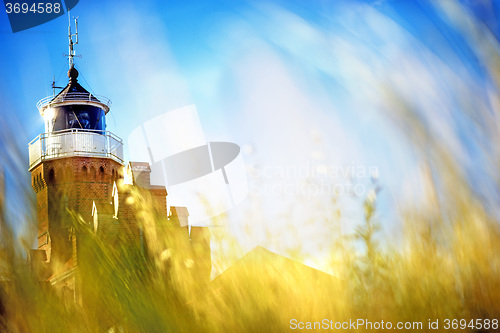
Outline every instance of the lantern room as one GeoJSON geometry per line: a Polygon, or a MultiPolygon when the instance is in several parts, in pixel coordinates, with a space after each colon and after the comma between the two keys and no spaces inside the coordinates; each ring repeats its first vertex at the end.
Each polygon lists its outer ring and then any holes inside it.
{"type": "Polygon", "coordinates": [[[50,133],[68,129],[78,129],[96,131],[102,134],[106,129],[105,115],[109,112],[110,104],[110,100],[102,96],[93,95],[80,85],[77,80],[79,74],[76,67],[72,66],[68,72],[69,82],[67,86],[56,95],[47,97],[41,100],[37,105],[40,112],[45,121],[45,132],[50,133]]]}

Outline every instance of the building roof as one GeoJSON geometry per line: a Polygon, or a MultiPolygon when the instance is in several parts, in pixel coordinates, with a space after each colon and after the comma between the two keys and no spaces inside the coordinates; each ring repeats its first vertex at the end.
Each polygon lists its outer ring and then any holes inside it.
{"type": "Polygon", "coordinates": [[[53,105],[57,106],[61,104],[93,105],[101,108],[107,113],[108,113],[112,102],[106,97],[93,94],[89,92],[78,83],[77,78],[79,74],[76,68],[73,65],[68,72],[69,83],[55,96],[48,96],[42,99],[37,103],[37,107],[39,110],[41,115],[44,116],[45,109],[53,105]]]}
{"type": "Polygon", "coordinates": [[[189,213],[187,207],[185,207],[171,206],[170,208],[169,219],[173,220],[178,221],[180,226],[184,227],[188,226],[188,221],[189,213]]]}
{"type": "Polygon", "coordinates": [[[250,323],[253,331],[258,331],[265,327],[269,331],[282,331],[284,324],[283,319],[288,320],[302,316],[309,321],[318,321],[331,316],[331,309],[328,305],[335,301],[336,295],[333,291],[341,291],[341,280],[333,276],[270,251],[262,247],[258,246],[244,256],[211,282],[210,286],[211,292],[207,297],[207,303],[216,306],[223,304],[227,307],[235,307],[242,315],[241,322],[250,323]],[[275,312],[278,308],[280,313],[275,312]]]}
{"type": "Polygon", "coordinates": [[[189,213],[187,207],[175,206],[171,206],[170,209],[170,216],[189,216],[189,213]]]}
{"type": "Polygon", "coordinates": [[[102,102],[90,93],[77,82],[77,78],[79,74],[78,70],[73,66],[69,70],[67,74],[69,79],[69,82],[66,87],[57,94],[50,102],[60,102],[64,101],[66,96],[69,94],[81,94],[81,99],[89,100],[96,102],[102,102]]]}
{"type": "Polygon", "coordinates": [[[213,284],[217,287],[219,287],[230,293],[237,289],[241,292],[252,293],[252,286],[241,284],[241,281],[245,281],[251,284],[271,286],[274,283],[282,284],[293,289],[302,292],[306,297],[310,288],[328,285],[337,279],[336,277],[311,267],[268,250],[260,246],[257,246],[214,279],[213,284]]]}
{"type": "Polygon", "coordinates": [[[152,185],[150,177],[151,172],[151,168],[149,162],[133,162],[129,162],[125,172],[127,172],[125,176],[131,184],[138,186],[142,188],[147,189],[154,193],[156,195],[166,196],[168,194],[165,186],[161,185],[152,185]]]}
{"type": "MultiPolygon", "coordinates": [[[[241,268],[245,268],[249,266],[256,265],[261,267],[266,266],[277,268],[281,268],[286,267],[291,270],[300,270],[304,274],[311,276],[321,276],[329,279],[335,277],[331,275],[306,265],[271,251],[261,246],[257,246],[249,252],[231,266],[224,272],[219,277],[234,270],[238,270],[241,268]]],[[[279,272],[282,269],[278,269],[279,272]]]]}

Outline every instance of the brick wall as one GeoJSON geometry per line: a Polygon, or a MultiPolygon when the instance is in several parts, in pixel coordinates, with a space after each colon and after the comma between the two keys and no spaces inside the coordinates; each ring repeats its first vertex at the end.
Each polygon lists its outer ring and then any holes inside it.
{"type": "Polygon", "coordinates": [[[110,159],[90,157],[70,157],[55,160],[45,161],[31,171],[32,175],[32,185],[37,197],[38,241],[38,248],[46,251],[49,261],[57,260],[64,263],[73,260],[77,241],[70,233],[70,228],[72,224],[71,218],[66,209],[71,210],[80,215],[86,223],[92,223],[92,202],[109,203],[111,199],[112,184],[119,177],[122,167],[119,163],[110,159]]]}
{"type": "Polygon", "coordinates": [[[97,210],[98,233],[112,248],[133,250],[138,261],[144,261],[148,255],[148,245],[137,214],[146,207],[150,216],[158,222],[155,233],[167,228],[171,236],[168,244],[164,244],[160,250],[176,247],[183,261],[190,259],[194,261],[194,273],[202,280],[209,280],[211,267],[210,234],[208,228],[192,227],[190,236],[186,226],[181,227],[179,217],[175,214],[169,217],[167,213],[166,197],[167,193],[165,187],[148,184],[150,170],[141,163],[142,169],[134,174],[134,185],[123,185],[122,165],[110,159],[89,157],[71,157],[43,162],[32,170],[32,185],[37,197],[38,231],[38,248],[46,252],[48,261],[62,263],[66,271],[75,267],[82,252],[80,246],[85,243],[84,237],[71,228],[73,221],[67,210],[75,211],[93,230],[94,219],[92,215],[94,202],[97,210]],[[114,199],[112,195],[115,181],[118,185],[118,213],[115,217],[114,199]],[[140,205],[134,201],[131,194],[135,189],[147,200],[140,205]]]}

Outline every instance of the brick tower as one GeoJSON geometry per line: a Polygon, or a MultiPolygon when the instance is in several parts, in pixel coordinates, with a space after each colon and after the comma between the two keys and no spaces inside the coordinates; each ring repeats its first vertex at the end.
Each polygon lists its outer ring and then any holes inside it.
{"type": "Polygon", "coordinates": [[[45,120],[45,133],[41,134],[29,144],[30,170],[32,177],[32,183],[37,199],[38,231],[38,250],[45,251],[40,254],[52,263],[51,274],[65,274],[75,266],[76,240],[69,223],[68,210],[80,214],[85,221],[92,221],[92,205],[108,203],[113,189],[113,184],[118,178],[123,166],[123,147],[121,139],[106,130],[105,116],[109,111],[110,101],[104,97],[92,95],[77,82],[78,72],[72,63],[68,73],[69,83],[59,94],[41,100],[37,105],[41,115],[45,120]]]}
{"type": "Polygon", "coordinates": [[[134,188],[150,199],[156,215],[163,221],[156,227],[174,226],[176,237],[174,242],[183,244],[180,258],[194,261],[193,272],[204,281],[209,281],[211,268],[210,233],[207,228],[193,227],[189,233],[188,212],[187,207],[172,207],[168,214],[166,202],[167,191],[165,187],[150,184],[150,164],[143,162],[130,162],[124,167],[122,140],[106,129],[106,115],[110,109],[110,100],[90,93],[78,83],[78,72],[73,63],[73,36],[69,28],[69,82],[59,93],[42,99],[37,105],[40,115],[45,119],[45,131],[34,139],[29,145],[29,169],[37,201],[38,235],[38,249],[31,251],[31,265],[39,279],[66,291],[76,300],[81,298],[78,291],[78,261],[83,249],[84,237],[73,228],[74,217],[78,216],[88,225],[93,225],[94,232],[104,238],[109,246],[121,246],[120,241],[136,251],[138,260],[144,261],[175,245],[163,244],[158,248],[157,242],[148,243],[148,234],[141,225],[136,213],[143,207],[137,207],[129,197],[134,188]]]}

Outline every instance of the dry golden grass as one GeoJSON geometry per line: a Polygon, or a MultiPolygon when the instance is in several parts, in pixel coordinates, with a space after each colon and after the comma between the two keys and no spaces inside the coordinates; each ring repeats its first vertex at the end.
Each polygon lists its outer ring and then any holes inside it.
{"type": "MultiPolygon", "coordinates": [[[[176,254],[183,246],[175,243],[175,231],[165,229],[153,230],[159,218],[149,214],[147,199],[136,194],[136,200],[143,209],[143,219],[149,221],[150,241],[166,242],[158,250],[168,243],[172,250],[170,258],[153,252],[153,260],[142,264],[125,248],[109,248],[77,215],[72,218],[82,234],[89,228],[85,257],[79,263],[79,272],[86,301],[81,305],[63,300],[48,288],[43,287],[30,273],[28,266],[23,264],[18,250],[3,248],[9,252],[2,259],[9,280],[2,282],[2,324],[5,331],[20,332],[91,332],[111,330],[129,332],[268,332],[288,331],[292,317],[300,321],[320,321],[324,319],[339,321],[362,318],[370,321],[411,322],[418,321],[427,325],[428,319],[495,319],[500,317],[500,233],[497,221],[491,219],[478,202],[462,193],[449,209],[455,212],[453,219],[445,221],[441,214],[434,216],[422,212],[409,214],[405,221],[407,226],[404,247],[385,251],[379,250],[371,232],[376,229],[369,221],[375,205],[375,201],[367,201],[365,205],[367,223],[359,227],[358,235],[369,251],[355,254],[347,241],[335,247],[336,260],[332,270],[337,273],[335,277],[300,265],[285,258],[274,256],[263,249],[253,252],[254,256],[240,261],[209,285],[201,284],[195,273],[183,261],[187,259],[176,254]]],[[[217,241],[231,243],[230,238],[220,236],[217,241]]],[[[9,243],[15,248],[15,240],[9,243]]]]}

